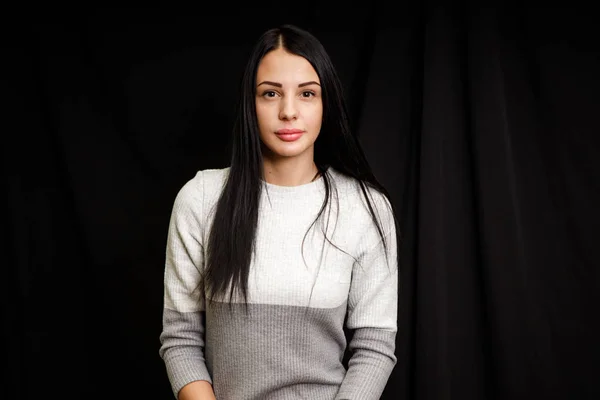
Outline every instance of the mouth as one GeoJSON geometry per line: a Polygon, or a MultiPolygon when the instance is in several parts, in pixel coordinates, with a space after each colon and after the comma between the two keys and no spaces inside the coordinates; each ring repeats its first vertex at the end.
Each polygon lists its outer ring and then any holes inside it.
{"type": "Polygon", "coordinates": [[[279,129],[279,130],[275,132],[279,135],[295,134],[302,133],[303,131],[299,129],[279,129]]]}
{"type": "Polygon", "coordinates": [[[278,137],[284,141],[290,142],[298,139],[303,135],[304,131],[299,129],[280,129],[275,132],[278,137]]]}

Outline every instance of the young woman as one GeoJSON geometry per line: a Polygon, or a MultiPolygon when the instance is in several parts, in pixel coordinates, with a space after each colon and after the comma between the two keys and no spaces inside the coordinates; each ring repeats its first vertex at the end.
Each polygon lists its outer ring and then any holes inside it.
{"type": "Polygon", "coordinates": [[[198,399],[240,400],[249,399],[379,399],[396,362],[395,349],[398,280],[396,220],[387,192],[376,180],[360,146],[349,130],[346,108],[339,79],[324,47],[312,34],[288,24],[265,32],[257,42],[243,77],[239,114],[234,131],[231,162],[228,168],[201,170],[181,188],[174,202],[166,251],[164,309],[160,351],[175,397],[181,400],[198,399]],[[351,355],[346,367],[342,361],[347,345],[351,355]],[[346,344],[345,327],[353,334],[346,344]]]}

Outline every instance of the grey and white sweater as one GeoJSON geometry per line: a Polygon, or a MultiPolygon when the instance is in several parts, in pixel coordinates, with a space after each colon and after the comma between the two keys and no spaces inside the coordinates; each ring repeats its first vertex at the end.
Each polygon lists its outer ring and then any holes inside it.
{"type": "Polygon", "coordinates": [[[370,191],[381,221],[388,247],[386,251],[356,181],[331,168],[327,173],[334,185],[333,196],[320,221],[304,236],[321,208],[325,194],[323,177],[304,185],[289,187],[264,183],[256,235],[256,253],[250,266],[248,299],[249,315],[245,311],[240,296],[234,297],[232,310],[226,302],[208,301],[197,289],[206,254],[205,250],[217,200],[230,168],[200,170],[181,188],[174,202],[168,234],[164,280],[163,330],[160,336],[160,354],[166,366],[167,375],[175,397],[184,385],[197,380],[212,382],[217,400],[311,399],[336,400],[345,399],[360,400],[379,399],[396,363],[395,340],[397,329],[398,269],[396,261],[397,247],[394,224],[388,201],[378,191],[370,191]],[[342,362],[347,344],[343,325],[354,332],[348,347],[352,352],[347,371],[342,362]],[[328,237],[338,248],[323,240],[325,229],[328,237]]]}

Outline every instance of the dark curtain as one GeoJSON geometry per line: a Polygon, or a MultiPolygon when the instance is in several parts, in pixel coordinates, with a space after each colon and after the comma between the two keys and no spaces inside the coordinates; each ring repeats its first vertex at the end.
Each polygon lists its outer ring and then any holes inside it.
{"type": "Polygon", "coordinates": [[[4,381],[0,397],[21,399],[58,398],[164,399],[173,398],[158,351],[161,326],[165,241],[172,203],[179,188],[200,169],[225,167],[228,162],[228,142],[239,80],[252,43],[263,30],[284,22],[293,22],[315,33],[330,52],[345,87],[355,129],[380,180],[389,188],[399,213],[402,233],[397,351],[398,361],[382,399],[600,399],[600,329],[598,321],[600,197],[599,163],[600,67],[597,20],[592,6],[530,7],[508,3],[493,8],[469,4],[399,3],[389,6],[371,2],[353,6],[307,2],[261,4],[208,12],[205,4],[193,9],[127,8],[84,9],[4,15],[15,27],[4,36],[4,125],[2,139],[4,262],[2,284],[4,381]]]}

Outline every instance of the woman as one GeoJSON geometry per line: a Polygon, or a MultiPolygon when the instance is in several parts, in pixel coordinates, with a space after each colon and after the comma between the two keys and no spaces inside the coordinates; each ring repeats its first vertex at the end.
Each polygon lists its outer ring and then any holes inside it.
{"type": "Polygon", "coordinates": [[[396,362],[395,351],[398,283],[396,221],[387,192],[376,180],[358,142],[350,133],[341,85],[326,50],[312,34],[288,24],[264,33],[255,47],[243,77],[239,114],[234,131],[231,163],[228,168],[201,170],[181,188],[174,202],[167,244],[163,325],[160,350],[175,397],[179,399],[321,399],[379,399],[396,362]],[[347,346],[352,355],[346,367],[342,361],[347,346]],[[347,345],[344,325],[353,335],[347,345]]]}

